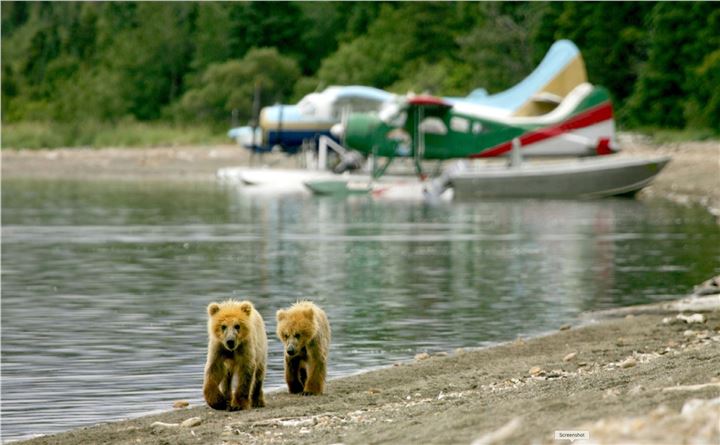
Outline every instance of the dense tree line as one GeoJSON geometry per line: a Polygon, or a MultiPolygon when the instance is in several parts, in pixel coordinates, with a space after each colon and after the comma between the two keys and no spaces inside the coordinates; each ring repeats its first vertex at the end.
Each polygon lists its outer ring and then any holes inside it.
{"type": "Polygon", "coordinates": [[[365,84],[401,93],[411,90],[446,95],[465,95],[479,86],[496,93],[528,75],[556,39],[569,38],[582,50],[591,82],[606,86],[612,92],[622,127],[710,128],[720,132],[720,4],[709,2],[507,2],[282,2],[2,2],[2,122],[41,121],[65,122],[89,120],[112,123],[125,120],[197,123],[228,126],[234,109],[237,122],[244,123],[252,116],[253,91],[259,85],[263,104],[294,101],[306,93],[333,84],[365,84]]]}

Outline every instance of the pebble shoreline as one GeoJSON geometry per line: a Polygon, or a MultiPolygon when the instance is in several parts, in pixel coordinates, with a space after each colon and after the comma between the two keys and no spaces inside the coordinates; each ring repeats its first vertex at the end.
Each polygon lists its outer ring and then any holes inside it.
{"type": "Polygon", "coordinates": [[[537,338],[519,339],[495,347],[419,356],[409,363],[397,363],[387,368],[329,381],[327,395],[315,397],[292,396],[282,391],[266,394],[267,408],[238,412],[219,412],[203,406],[187,407],[182,402],[167,413],[89,427],[23,442],[29,444],[55,444],[94,443],[120,444],[209,443],[215,444],[412,443],[559,443],[552,438],[555,431],[589,431],[591,443],[683,443],[716,444],[720,439],[717,423],[720,410],[720,277],[714,278],[687,300],[586,314],[586,322],[576,326],[562,326],[554,333],[537,338]]]}

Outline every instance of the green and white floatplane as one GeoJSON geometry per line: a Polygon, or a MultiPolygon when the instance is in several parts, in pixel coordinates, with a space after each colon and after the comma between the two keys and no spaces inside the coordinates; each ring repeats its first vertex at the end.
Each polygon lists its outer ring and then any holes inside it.
{"type": "MultiPolygon", "coordinates": [[[[571,41],[563,40],[555,43],[538,67],[527,78],[508,90],[491,96],[479,89],[464,97],[438,97],[426,95],[392,96],[378,112],[350,114],[331,128],[332,138],[320,138],[320,160],[324,159],[327,147],[335,147],[342,167],[346,159],[357,160],[359,154],[368,160],[364,173],[334,176],[328,171],[306,172],[300,180],[312,193],[345,195],[363,193],[378,197],[397,195],[416,198],[446,196],[449,189],[460,199],[520,196],[547,197],[599,197],[634,193],[649,183],[667,164],[668,158],[636,159],[631,162],[625,157],[618,156],[612,103],[606,89],[588,83],[584,63],[577,47],[571,41]],[[393,177],[386,173],[397,158],[412,162],[415,177],[410,183],[407,177],[393,177]],[[428,161],[443,162],[464,159],[435,174],[427,174],[428,161]],[[510,159],[507,166],[488,168],[479,160],[502,157],[510,159]],[[549,158],[572,158],[562,162],[525,162],[529,158],[549,158]],[[393,188],[400,189],[402,193],[393,193],[393,188]]],[[[267,179],[277,185],[279,178],[267,179]]]]}

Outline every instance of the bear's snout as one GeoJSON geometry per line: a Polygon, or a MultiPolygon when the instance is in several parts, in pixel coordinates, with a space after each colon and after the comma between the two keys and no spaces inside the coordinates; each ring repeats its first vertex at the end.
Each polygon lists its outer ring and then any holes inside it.
{"type": "Polygon", "coordinates": [[[234,339],[229,339],[227,340],[226,341],[226,345],[227,349],[232,350],[230,351],[234,350],[237,344],[234,339]]]}
{"type": "Polygon", "coordinates": [[[292,344],[288,346],[286,350],[288,355],[292,356],[295,355],[296,351],[297,351],[294,345],[293,346],[292,344]]]}

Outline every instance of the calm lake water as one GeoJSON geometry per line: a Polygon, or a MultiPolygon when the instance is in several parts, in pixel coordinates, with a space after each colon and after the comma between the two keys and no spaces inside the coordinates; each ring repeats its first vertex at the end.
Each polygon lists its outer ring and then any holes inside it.
{"type": "Polygon", "coordinates": [[[378,203],[364,198],[341,200],[296,196],[250,195],[214,184],[189,184],[23,181],[3,181],[2,196],[2,439],[6,441],[169,409],[178,398],[200,405],[206,345],[206,304],[230,297],[251,299],[265,319],[271,337],[267,389],[283,387],[281,348],[274,335],[276,310],[301,298],[312,298],[327,310],[333,329],[330,377],[336,377],[411,358],[417,353],[481,346],[555,329],[584,311],[676,298],[688,294],[692,286],[720,272],[720,228],[702,209],[630,200],[576,201],[497,201],[427,206],[420,203],[378,203]]]}

